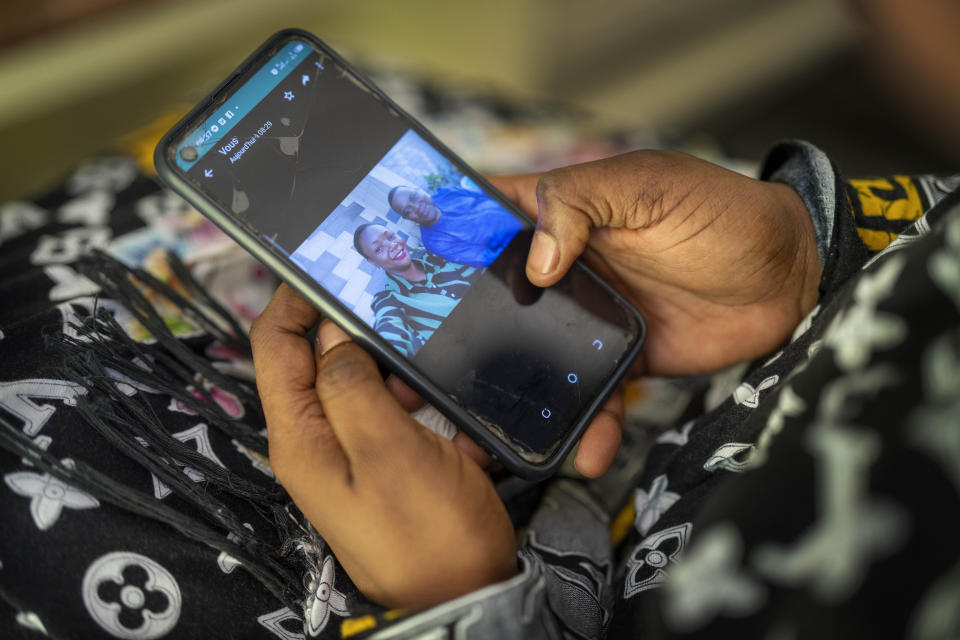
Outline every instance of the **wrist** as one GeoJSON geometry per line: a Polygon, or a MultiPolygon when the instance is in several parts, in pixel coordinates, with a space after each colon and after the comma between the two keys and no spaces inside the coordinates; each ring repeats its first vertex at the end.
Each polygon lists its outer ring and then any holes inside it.
{"type": "Polygon", "coordinates": [[[806,214],[811,222],[815,233],[816,246],[821,267],[825,264],[833,232],[837,196],[835,184],[836,176],[835,170],[825,153],[810,143],[798,140],[778,143],[766,156],[759,178],[765,182],[786,184],[796,192],[806,207],[806,214]]]}
{"type": "Polygon", "coordinates": [[[770,183],[770,187],[775,191],[787,218],[790,222],[789,228],[794,247],[794,258],[788,280],[789,286],[785,288],[784,292],[788,299],[797,323],[805,317],[817,304],[819,297],[819,286],[822,273],[822,267],[819,254],[817,235],[807,205],[798,192],[788,185],[779,183],[770,183]]]}

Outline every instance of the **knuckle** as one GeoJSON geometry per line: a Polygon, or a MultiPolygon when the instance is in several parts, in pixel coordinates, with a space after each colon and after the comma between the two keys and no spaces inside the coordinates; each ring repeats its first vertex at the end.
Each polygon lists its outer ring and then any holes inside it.
{"type": "Polygon", "coordinates": [[[323,397],[342,394],[358,389],[378,375],[371,359],[358,346],[351,344],[337,346],[322,358],[319,364],[317,376],[317,387],[323,397]]]}
{"type": "Polygon", "coordinates": [[[264,324],[258,327],[255,333],[253,328],[251,328],[250,335],[250,342],[253,360],[255,367],[264,367],[275,363],[275,352],[280,345],[282,336],[271,328],[264,324]]]}
{"type": "Polygon", "coordinates": [[[249,339],[252,344],[257,344],[262,341],[265,330],[265,322],[263,319],[263,314],[260,314],[252,323],[249,330],[249,339]]]}
{"type": "Polygon", "coordinates": [[[537,183],[536,191],[538,203],[542,204],[551,200],[561,193],[569,175],[569,168],[559,168],[547,172],[541,175],[537,183]]]}

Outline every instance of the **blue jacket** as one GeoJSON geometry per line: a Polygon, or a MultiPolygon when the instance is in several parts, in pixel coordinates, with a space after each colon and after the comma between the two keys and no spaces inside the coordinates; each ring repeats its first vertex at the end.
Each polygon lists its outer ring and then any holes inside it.
{"type": "Polygon", "coordinates": [[[458,187],[442,187],[432,197],[434,203],[443,213],[434,225],[421,227],[421,236],[425,249],[452,262],[478,267],[489,266],[498,256],[522,227],[522,223],[497,202],[482,192],[458,187]]]}

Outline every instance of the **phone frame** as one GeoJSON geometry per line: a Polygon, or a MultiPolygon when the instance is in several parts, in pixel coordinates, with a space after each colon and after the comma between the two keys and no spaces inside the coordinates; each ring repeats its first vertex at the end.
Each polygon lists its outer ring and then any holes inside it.
{"type": "Polygon", "coordinates": [[[574,266],[583,270],[633,317],[637,330],[633,343],[629,345],[593,400],[582,408],[570,428],[541,462],[531,462],[494,434],[463,407],[453,401],[408,359],[400,354],[334,296],[304,273],[289,257],[268,243],[261,241],[253,228],[222,209],[221,205],[205,196],[184,174],[170,154],[184,135],[203,122],[203,116],[221,105],[260,62],[265,61],[291,39],[305,40],[333,60],[390,108],[397,112],[415,131],[510,212],[531,223],[531,219],[375,85],[317,37],[301,29],[289,28],[273,34],[240,64],[214,89],[161,138],[154,151],[154,164],[161,179],[222,230],[345,331],[349,336],[478,442],[487,451],[513,473],[530,480],[541,480],[555,473],[580,438],[592,418],[609,397],[638,355],[646,337],[646,326],[643,318],[631,304],[578,259],[574,266]]]}

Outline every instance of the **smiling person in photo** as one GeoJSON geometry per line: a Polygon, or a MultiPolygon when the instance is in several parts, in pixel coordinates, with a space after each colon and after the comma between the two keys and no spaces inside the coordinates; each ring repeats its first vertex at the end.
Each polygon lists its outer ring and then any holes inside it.
{"type": "Polygon", "coordinates": [[[375,295],[371,306],[375,315],[374,327],[378,334],[405,355],[412,356],[421,348],[462,299],[470,287],[483,272],[482,268],[448,261],[423,249],[411,250],[403,238],[381,225],[363,224],[356,228],[354,235],[354,246],[363,257],[386,272],[387,281],[383,290],[375,295]]]}

